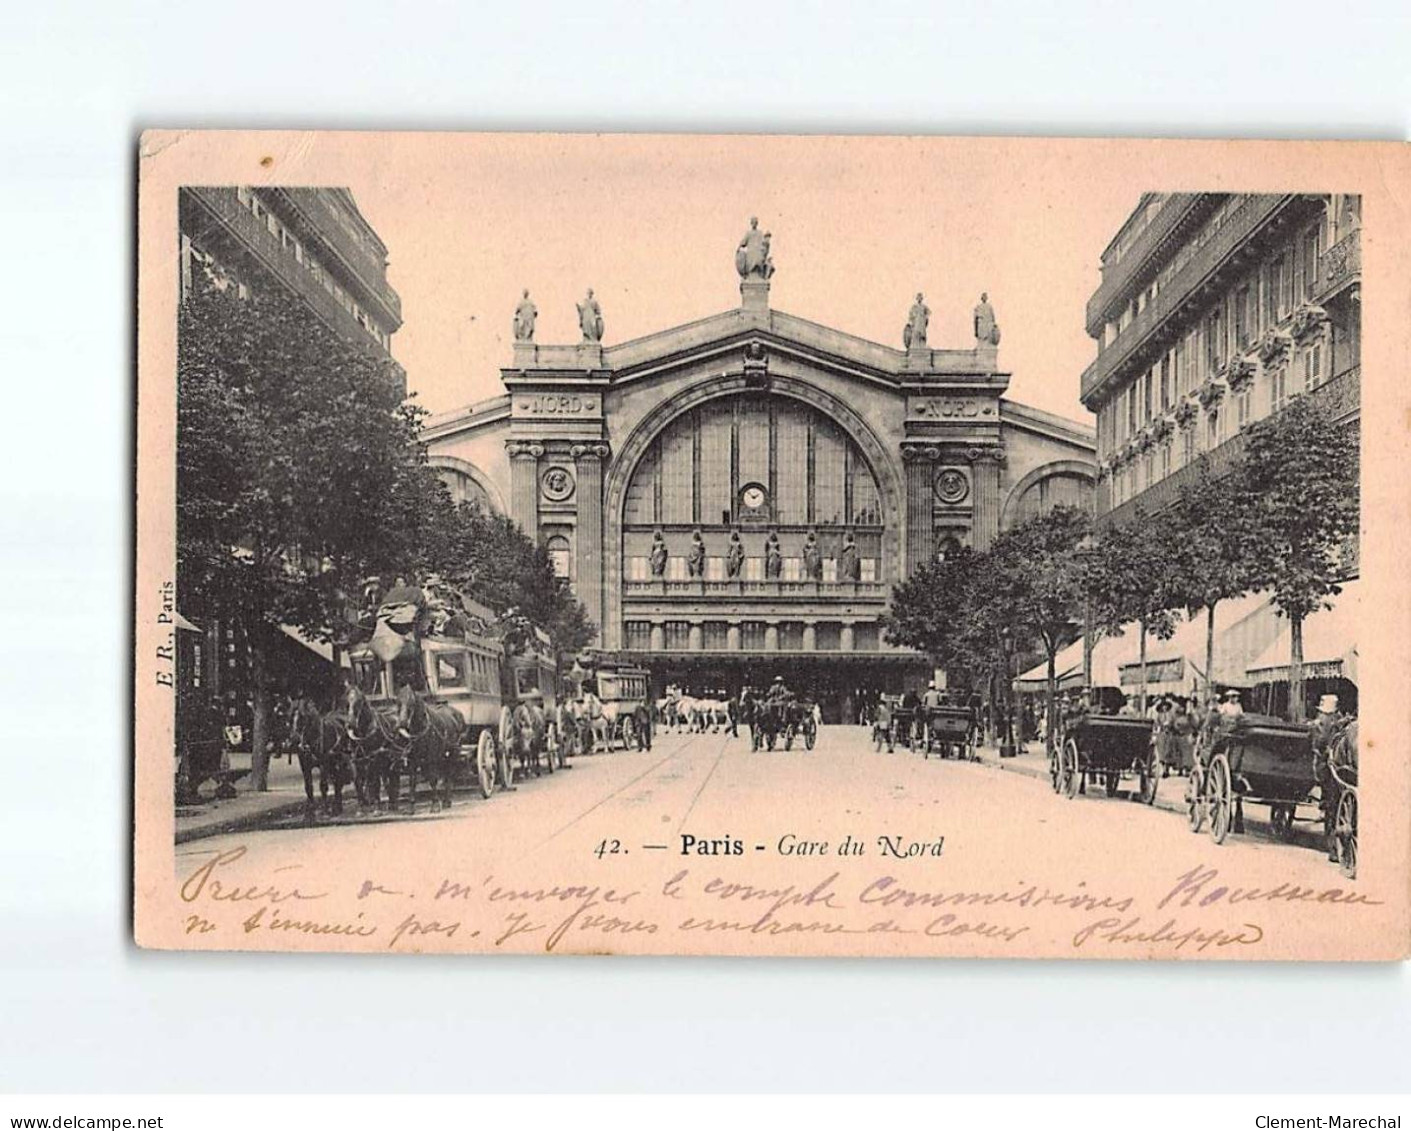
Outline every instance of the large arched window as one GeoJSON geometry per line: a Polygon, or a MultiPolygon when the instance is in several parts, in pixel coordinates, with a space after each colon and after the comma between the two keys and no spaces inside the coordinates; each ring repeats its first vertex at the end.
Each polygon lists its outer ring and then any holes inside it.
{"type": "Polygon", "coordinates": [[[566,579],[571,579],[572,564],[572,555],[570,541],[563,535],[554,535],[547,539],[546,548],[555,573],[559,577],[566,579]]]}
{"type": "Polygon", "coordinates": [[[681,414],[654,439],[635,470],[626,492],[623,520],[627,528],[681,525],[725,527],[737,523],[765,523],[783,526],[834,526],[879,527],[886,525],[875,476],[857,445],[837,423],[821,411],[786,397],[747,394],[715,400],[681,414]]]}
{"type": "Polygon", "coordinates": [[[1018,525],[1059,505],[1091,511],[1093,500],[1093,485],[1091,477],[1069,472],[1060,472],[1037,479],[1012,503],[1008,519],[1010,525],[1018,525]]]}

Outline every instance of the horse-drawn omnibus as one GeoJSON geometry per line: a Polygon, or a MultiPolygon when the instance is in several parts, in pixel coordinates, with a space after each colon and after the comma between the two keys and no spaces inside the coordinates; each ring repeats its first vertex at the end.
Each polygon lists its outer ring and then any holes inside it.
{"type": "MultiPolygon", "coordinates": [[[[650,750],[652,742],[652,723],[649,706],[649,673],[645,668],[603,660],[596,670],[594,695],[600,705],[606,739],[606,748],[610,751],[619,740],[624,751],[635,745],[638,750],[650,750]]],[[[595,715],[590,718],[595,731],[600,730],[595,715]]]]}
{"type": "Polygon", "coordinates": [[[500,640],[467,631],[463,636],[430,637],[419,642],[410,639],[392,660],[383,660],[368,643],[349,649],[352,677],[347,695],[348,730],[355,746],[355,778],[360,799],[376,801],[379,780],[390,774],[388,797],[395,806],[397,794],[396,778],[416,730],[388,723],[400,713],[409,696],[424,697],[433,705],[449,707],[459,719],[454,768],[456,775],[469,766],[482,797],[488,799],[496,789],[512,786],[514,770],[510,755],[514,734],[513,713],[507,708],[503,689],[504,649],[500,640]]]}

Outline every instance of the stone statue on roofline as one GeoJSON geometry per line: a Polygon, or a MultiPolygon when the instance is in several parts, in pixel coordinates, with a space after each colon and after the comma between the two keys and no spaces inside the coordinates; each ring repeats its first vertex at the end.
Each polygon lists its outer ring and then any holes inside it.
{"type": "Polygon", "coordinates": [[[526,288],[523,292],[523,297],[516,308],[513,321],[514,337],[517,342],[532,342],[534,338],[535,328],[537,317],[537,308],[530,298],[530,291],[526,288]]]}
{"type": "Polygon", "coordinates": [[[594,296],[594,292],[590,287],[583,302],[576,304],[584,342],[596,344],[601,342],[604,331],[604,322],[600,305],[594,296]]]}
{"type": "Polygon", "coordinates": [[[772,276],[774,268],[770,254],[771,233],[759,230],[757,217],[751,217],[748,229],[737,247],[735,259],[737,271],[743,279],[753,278],[766,280],[772,276]]]}
{"type": "Polygon", "coordinates": [[[980,300],[974,310],[974,332],[977,345],[996,347],[1000,341],[1000,333],[993,308],[989,303],[987,293],[982,293],[980,300]]]}
{"type": "Polygon", "coordinates": [[[924,301],[924,295],[918,292],[909,312],[907,322],[903,330],[904,347],[909,350],[926,346],[930,311],[924,301]]]}

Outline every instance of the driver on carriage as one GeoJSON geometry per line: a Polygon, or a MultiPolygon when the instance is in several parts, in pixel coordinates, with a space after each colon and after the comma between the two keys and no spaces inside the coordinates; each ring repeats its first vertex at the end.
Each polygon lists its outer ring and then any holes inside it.
{"type": "Polygon", "coordinates": [[[922,697],[922,705],[928,712],[944,705],[945,701],[944,693],[938,687],[934,679],[928,682],[927,690],[922,697]]]}
{"type": "Polygon", "coordinates": [[[774,703],[790,703],[794,701],[795,695],[785,682],[782,676],[775,676],[768,694],[769,700],[774,703]]]}

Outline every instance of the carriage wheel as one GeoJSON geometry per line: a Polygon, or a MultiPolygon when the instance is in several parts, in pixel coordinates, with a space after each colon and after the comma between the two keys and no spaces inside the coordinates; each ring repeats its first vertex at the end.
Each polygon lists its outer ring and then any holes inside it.
{"type": "Polygon", "coordinates": [[[478,788],[483,798],[489,800],[495,788],[495,741],[489,729],[480,731],[475,754],[475,765],[478,788]]]}
{"type": "Polygon", "coordinates": [[[510,755],[508,743],[504,740],[495,742],[495,748],[498,782],[501,789],[510,790],[513,786],[515,775],[513,760],[510,755]]]}
{"type": "Polygon", "coordinates": [[[1082,774],[1079,749],[1074,739],[1069,739],[1064,747],[1063,756],[1063,785],[1064,793],[1070,800],[1076,798],[1082,781],[1082,774]]]}
{"type": "Polygon", "coordinates": [[[1233,796],[1231,772],[1227,757],[1221,753],[1214,756],[1206,780],[1206,791],[1207,805],[1210,821],[1210,835],[1215,844],[1222,844],[1230,833],[1233,813],[1233,796]]]}
{"type": "Polygon", "coordinates": [[[546,766],[547,772],[551,774],[555,772],[555,757],[557,745],[553,728],[546,726],[544,733],[543,752],[543,760],[546,766]]]}
{"type": "Polygon", "coordinates": [[[1185,800],[1190,830],[1194,833],[1200,832],[1206,820],[1207,810],[1203,789],[1204,776],[1201,764],[1197,761],[1192,767],[1187,777],[1185,800]]]}
{"type": "Polygon", "coordinates": [[[795,735],[794,727],[791,723],[785,730],[784,739],[784,749],[791,752],[795,735]]]}
{"type": "Polygon", "coordinates": [[[1357,859],[1357,797],[1354,789],[1345,789],[1338,803],[1334,825],[1334,843],[1340,869],[1343,875],[1350,879],[1356,879],[1357,859]]]}
{"type": "Polygon", "coordinates": [[[1052,788],[1055,793],[1063,793],[1064,775],[1063,762],[1064,754],[1062,745],[1055,745],[1050,752],[1049,763],[1049,772],[1052,788]]]}
{"type": "Polygon", "coordinates": [[[816,724],[811,723],[806,726],[804,734],[805,744],[806,749],[811,751],[816,744],[817,732],[816,724]]]}

